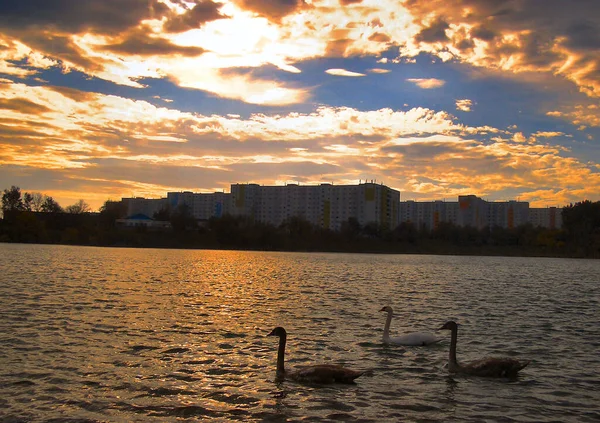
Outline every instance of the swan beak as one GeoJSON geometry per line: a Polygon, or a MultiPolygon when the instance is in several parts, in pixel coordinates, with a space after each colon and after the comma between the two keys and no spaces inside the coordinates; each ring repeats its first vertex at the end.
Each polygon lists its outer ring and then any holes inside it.
{"type": "Polygon", "coordinates": [[[273,330],[267,335],[265,336],[275,336],[274,330],[273,330]]]}
{"type": "Polygon", "coordinates": [[[386,311],[386,307],[382,307],[384,308],[380,309],[380,312],[385,311],[386,311]]]}

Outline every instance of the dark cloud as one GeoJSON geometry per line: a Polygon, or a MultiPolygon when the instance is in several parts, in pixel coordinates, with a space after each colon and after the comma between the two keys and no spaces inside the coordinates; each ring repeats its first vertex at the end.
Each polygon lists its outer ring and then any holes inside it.
{"type": "Polygon", "coordinates": [[[446,35],[445,30],[449,28],[449,24],[445,21],[441,19],[437,19],[439,20],[434,21],[430,26],[425,28],[419,32],[416,37],[416,41],[429,43],[438,42],[443,42],[448,40],[446,35]]]}
{"type": "Polygon", "coordinates": [[[566,46],[575,50],[600,50],[600,26],[597,22],[596,24],[588,20],[581,20],[583,21],[576,22],[566,28],[565,33],[567,36],[566,46]]]}
{"type": "Polygon", "coordinates": [[[443,142],[416,142],[408,144],[388,146],[381,148],[381,151],[385,153],[394,153],[403,155],[403,161],[410,160],[412,162],[422,161],[428,163],[436,158],[436,157],[445,155],[449,153],[464,154],[466,143],[459,144],[443,142]]]}
{"type": "MultiPolygon", "coordinates": [[[[155,184],[161,186],[177,186],[182,188],[186,186],[197,189],[191,181],[202,181],[204,186],[220,186],[222,180],[226,180],[230,175],[229,171],[203,167],[201,162],[196,166],[191,166],[155,163],[150,166],[146,163],[122,159],[108,158],[106,159],[94,159],[89,161],[95,165],[77,171],[71,170],[71,174],[78,174],[81,179],[95,179],[100,178],[105,179],[107,175],[111,175],[111,179],[117,181],[130,181],[148,184],[155,184]]],[[[162,194],[166,196],[166,191],[162,194]]]]}
{"type": "Polygon", "coordinates": [[[498,34],[484,26],[481,25],[476,27],[471,31],[471,35],[474,37],[484,41],[492,41],[498,34]]]}
{"type": "Polygon", "coordinates": [[[307,5],[303,0],[235,0],[236,3],[245,10],[249,10],[258,14],[266,17],[271,20],[276,21],[288,15],[301,9],[307,5]]]}
{"type": "Polygon", "coordinates": [[[2,145],[4,140],[8,146],[14,146],[29,143],[37,146],[39,138],[47,137],[47,133],[35,131],[28,127],[11,125],[0,124],[0,150],[5,150],[5,146],[2,145]]]}
{"type": "Polygon", "coordinates": [[[49,85],[45,87],[59,93],[66,97],[78,102],[90,101],[96,98],[98,94],[91,92],[87,92],[79,90],[74,88],[62,86],[55,86],[49,85]]]}
{"type": "Polygon", "coordinates": [[[164,25],[165,30],[169,32],[183,32],[189,30],[198,28],[203,24],[207,22],[217,20],[225,17],[218,11],[222,4],[218,4],[211,1],[200,1],[185,13],[170,18],[164,25]]]}
{"type": "Polygon", "coordinates": [[[198,56],[205,52],[203,48],[188,46],[178,46],[165,39],[156,37],[152,37],[142,30],[135,30],[128,34],[119,42],[107,45],[103,47],[104,50],[131,55],[151,56],[158,55],[171,55],[175,54],[185,56],[198,56]]]}
{"type": "Polygon", "coordinates": [[[337,165],[326,163],[316,163],[308,160],[303,162],[264,163],[248,163],[234,164],[228,167],[237,174],[246,176],[247,180],[263,179],[267,175],[272,175],[273,180],[286,176],[290,179],[296,179],[293,177],[308,177],[313,178],[317,176],[335,173],[339,173],[342,169],[337,165]]]}
{"type": "Polygon", "coordinates": [[[21,113],[28,114],[41,114],[46,113],[52,111],[47,107],[23,98],[12,98],[8,99],[4,98],[0,98],[0,109],[11,110],[17,111],[21,113]]]}
{"type": "Polygon", "coordinates": [[[370,42],[371,41],[372,41],[384,43],[391,41],[391,38],[386,34],[380,33],[378,32],[373,34],[368,38],[370,42]]]}
{"type": "Polygon", "coordinates": [[[52,58],[64,61],[84,69],[89,73],[102,71],[106,62],[104,59],[96,57],[92,59],[87,57],[87,53],[73,42],[69,36],[61,34],[55,34],[43,31],[24,31],[26,32],[11,31],[10,34],[15,36],[31,48],[39,51],[45,55],[52,58]]]}
{"type": "Polygon", "coordinates": [[[160,18],[169,12],[168,7],[157,0],[60,0],[29,0],[25,1],[0,1],[0,27],[21,29],[30,28],[51,28],[70,33],[79,33],[87,31],[91,31],[104,33],[119,32],[138,25],[140,21],[153,18],[160,18]]]}
{"type": "Polygon", "coordinates": [[[350,39],[338,39],[336,40],[330,41],[327,43],[325,55],[327,57],[344,57],[348,48],[354,41],[350,39]]]}

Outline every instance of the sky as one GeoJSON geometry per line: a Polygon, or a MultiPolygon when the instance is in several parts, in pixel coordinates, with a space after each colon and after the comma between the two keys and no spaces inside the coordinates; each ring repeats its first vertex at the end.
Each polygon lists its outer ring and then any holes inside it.
{"type": "Polygon", "coordinates": [[[583,200],[600,201],[600,0],[77,0],[0,1],[0,190],[16,185],[23,191],[49,194],[64,207],[82,199],[97,210],[105,201],[131,197],[161,198],[171,191],[229,192],[231,183],[256,183],[266,185],[333,183],[339,185],[375,181],[401,191],[401,201],[457,200],[458,195],[474,194],[490,201],[526,200],[533,207],[563,206],[583,200]]]}

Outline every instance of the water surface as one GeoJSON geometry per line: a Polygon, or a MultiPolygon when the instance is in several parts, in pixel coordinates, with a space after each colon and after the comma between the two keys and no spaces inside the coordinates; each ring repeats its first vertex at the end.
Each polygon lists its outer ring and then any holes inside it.
{"type": "Polygon", "coordinates": [[[600,420],[600,293],[600,261],[570,259],[294,253],[103,248],[0,244],[0,421],[41,421],[114,422],[187,421],[409,421],[596,422],[600,420]],[[531,363],[515,381],[449,376],[446,368],[449,333],[440,332],[446,341],[431,347],[394,347],[381,344],[385,314],[378,312],[384,304],[393,306],[396,314],[392,323],[392,335],[412,330],[434,330],[450,319],[460,322],[458,356],[465,361],[491,355],[531,359],[531,363]],[[275,380],[276,339],[264,336],[278,324],[288,330],[287,367],[328,361],[370,371],[353,385],[309,386],[275,380]]]}

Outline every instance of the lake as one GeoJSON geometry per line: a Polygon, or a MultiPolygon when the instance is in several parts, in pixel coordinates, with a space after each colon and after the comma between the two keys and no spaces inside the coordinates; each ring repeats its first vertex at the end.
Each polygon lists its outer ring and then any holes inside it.
{"type": "Polygon", "coordinates": [[[0,244],[0,421],[5,422],[41,421],[70,422],[260,421],[329,421],[594,422],[600,422],[600,261],[568,259],[403,255],[336,254],[107,248],[11,244],[0,244]],[[395,308],[390,334],[399,335],[413,330],[434,331],[451,318],[459,323],[458,358],[466,361],[492,355],[532,360],[515,381],[448,375],[447,364],[450,333],[437,332],[445,341],[429,347],[385,346],[381,341],[386,315],[378,311],[386,304],[395,308]],[[353,385],[309,386],[274,378],[278,339],[266,336],[277,325],[288,330],[287,368],[310,363],[332,362],[368,372],[353,385]]]}

